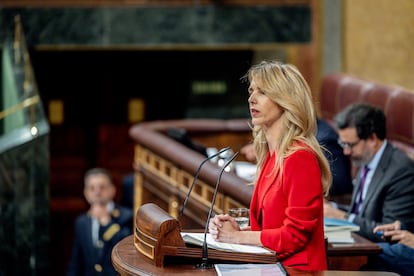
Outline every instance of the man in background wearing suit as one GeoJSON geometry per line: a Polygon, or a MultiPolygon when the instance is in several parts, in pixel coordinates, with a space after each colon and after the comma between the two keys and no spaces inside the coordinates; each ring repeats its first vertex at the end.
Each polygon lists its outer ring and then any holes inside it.
{"type": "Polygon", "coordinates": [[[349,155],[354,165],[360,169],[354,181],[354,186],[351,204],[342,210],[338,208],[331,202],[324,202],[324,213],[325,217],[349,220],[360,226],[359,234],[372,241],[381,242],[381,238],[374,234],[373,229],[380,224],[392,223],[396,220],[403,221],[409,231],[414,231],[414,162],[404,153],[386,140],[386,120],[385,115],[381,109],[367,104],[360,103],[349,106],[335,117],[335,121],[340,138],[338,142],[342,147],[345,155],[349,155]]]}
{"type": "Polygon", "coordinates": [[[75,239],[67,273],[68,276],[91,275],[117,275],[111,261],[111,253],[114,246],[125,237],[132,234],[133,222],[133,213],[131,209],[119,206],[114,203],[114,199],[116,194],[116,189],[113,183],[111,175],[107,170],[100,168],[94,168],[86,172],[84,179],[84,195],[90,206],[89,210],[77,218],[75,224],[75,239]]]}

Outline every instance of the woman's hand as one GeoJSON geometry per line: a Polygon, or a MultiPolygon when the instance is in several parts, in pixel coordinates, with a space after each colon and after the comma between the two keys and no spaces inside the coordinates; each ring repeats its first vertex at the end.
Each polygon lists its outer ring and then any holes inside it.
{"type": "Polygon", "coordinates": [[[210,219],[209,226],[209,232],[215,241],[226,242],[236,243],[237,239],[235,239],[235,232],[241,231],[240,230],[239,224],[235,221],[235,219],[227,214],[223,215],[217,215],[210,219]]]}

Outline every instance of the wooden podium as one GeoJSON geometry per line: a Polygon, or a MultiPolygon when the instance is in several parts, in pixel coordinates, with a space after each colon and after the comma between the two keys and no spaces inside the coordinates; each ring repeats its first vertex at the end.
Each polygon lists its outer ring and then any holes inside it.
{"type": "MultiPolygon", "coordinates": [[[[141,206],[138,210],[136,215],[134,237],[134,245],[140,255],[152,264],[158,267],[164,267],[168,258],[184,258],[197,259],[201,260],[203,256],[201,247],[187,245],[181,236],[181,229],[179,221],[171,216],[155,204],[148,203],[141,206]]],[[[208,258],[210,262],[224,261],[233,262],[266,263],[277,263],[276,254],[267,254],[245,253],[223,251],[208,248],[208,258]]]]}

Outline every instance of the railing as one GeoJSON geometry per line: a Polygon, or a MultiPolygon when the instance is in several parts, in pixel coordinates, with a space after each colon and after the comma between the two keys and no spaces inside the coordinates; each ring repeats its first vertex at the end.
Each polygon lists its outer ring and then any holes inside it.
{"type": "MultiPolygon", "coordinates": [[[[204,159],[203,155],[193,150],[188,148],[166,135],[166,130],[170,127],[178,127],[185,128],[193,138],[208,136],[210,143],[215,143],[217,137],[221,137],[221,142],[225,143],[224,133],[237,133],[240,142],[231,145],[234,151],[239,150],[241,145],[247,143],[250,137],[249,129],[244,120],[199,120],[195,119],[146,123],[142,123],[132,127],[130,133],[136,143],[134,159],[136,171],[135,177],[134,202],[134,209],[138,210],[139,206],[148,202],[154,202],[167,211],[174,217],[178,218],[179,211],[192,183],[197,169],[204,159]],[[228,127],[230,122],[239,125],[233,129],[228,127]]],[[[183,227],[190,228],[204,226],[213,197],[214,191],[221,168],[215,164],[207,162],[203,166],[191,193],[188,206],[184,211],[183,227]]],[[[220,213],[226,212],[230,207],[248,207],[253,187],[245,180],[237,176],[233,171],[222,175],[214,207],[214,212],[220,213]]],[[[223,147],[217,143],[216,147],[223,147]]]]}

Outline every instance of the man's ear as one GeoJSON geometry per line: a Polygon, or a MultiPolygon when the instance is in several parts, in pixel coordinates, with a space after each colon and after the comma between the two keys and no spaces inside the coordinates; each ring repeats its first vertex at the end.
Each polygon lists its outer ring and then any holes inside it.
{"type": "Polygon", "coordinates": [[[380,146],[381,141],[378,137],[376,133],[371,133],[369,137],[367,137],[366,141],[370,144],[374,146],[375,148],[379,148],[379,144],[380,146]]]}
{"type": "Polygon", "coordinates": [[[379,141],[380,140],[377,135],[376,133],[371,133],[369,137],[367,138],[374,140],[375,141],[379,141]]]}

